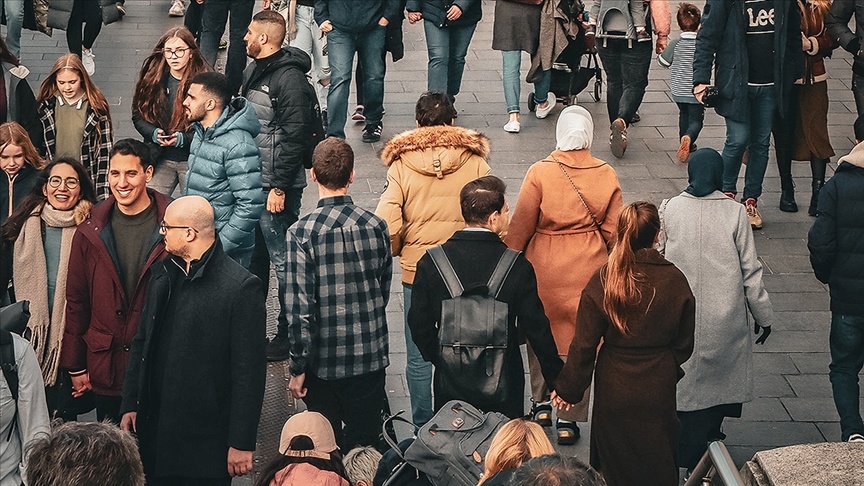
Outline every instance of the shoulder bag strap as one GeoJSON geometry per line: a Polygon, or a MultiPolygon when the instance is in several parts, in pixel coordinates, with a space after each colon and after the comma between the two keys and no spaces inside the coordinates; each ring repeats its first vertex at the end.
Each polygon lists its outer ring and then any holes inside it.
{"type": "Polygon", "coordinates": [[[464,291],[464,288],[456,273],[441,246],[436,246],[428,249],[427,252],[430,256],[444,282],[451,297],[454,298],[461,296],[464,291]]]}
{"type": "Polygon", "coordinates": [[[521,252],[507,248],[499,260],[488,282],[487,287],[489,290],[489,295],[497,299],[504,282],[509,274],[517,258],[521,252]]]}
{"type": "Polygon", "coordinates": [[[576,193],[580,201],[590,216],[594,224],[605,242],[605,237],[603,236],[601,226],[594,214],[589,207],[585,201],[580,191],[572,180],[572,179],[562,163],[556,160],[555,161],[565,176],[576,193]]]}

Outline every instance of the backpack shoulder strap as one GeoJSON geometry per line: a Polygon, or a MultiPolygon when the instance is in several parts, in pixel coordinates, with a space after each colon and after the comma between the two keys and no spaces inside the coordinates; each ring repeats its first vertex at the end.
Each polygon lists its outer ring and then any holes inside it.
{"type": "Polygon", "coordinates": [[[464,288],[450,262],[441,246],[436,246],[426,250],[430,256],[444,282],[452,299],[462,295],[464,288]]]}
{"type": "Polygon", "coordinates": [[[516,260],[521,253],[521,252],[507,248],[502,255],[491,276],[487,285],[489,291],[489,295],[497,299],[498,295],[505,280],[509,274],[516,260]]]}
{"type": "Polygon", "coordinates": [[[18,379],[17,364],[15,359],[14,344],[11,332],[4,330],[0,330],[0,365],[2,365],[2,372],[12,395],[13,399],[17,401],[18,395],[18,379]]]}

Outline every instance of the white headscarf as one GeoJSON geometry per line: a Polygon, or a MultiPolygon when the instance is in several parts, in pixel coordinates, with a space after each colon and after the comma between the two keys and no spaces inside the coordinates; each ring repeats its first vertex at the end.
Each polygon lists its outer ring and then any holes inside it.
{"type": "Polygon", "coordinates": [[[564,109],[560,114],[557,122],[556,131],[556,149],[563,151],[590,149],[592,144],[594,125],[591,115],[584,107],[573,105],[564,109]]]}

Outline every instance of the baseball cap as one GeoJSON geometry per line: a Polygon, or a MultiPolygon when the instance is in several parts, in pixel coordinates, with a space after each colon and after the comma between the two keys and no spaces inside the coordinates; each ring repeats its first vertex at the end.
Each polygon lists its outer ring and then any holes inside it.
{"type": "Polygon", "coordinates": [[[295,414],[287,420],[283,427],[280,439],[279,451],[282,455],[297,457],[312,457],[329,460],[330,454],[338,449],[333,430],[328,420],[320,412],[304,411],[295,414]],[[293,438],[300,435],[309,437],[313,441],[314,449],[310,450],[291,450],[289,446],[293,438]]]}

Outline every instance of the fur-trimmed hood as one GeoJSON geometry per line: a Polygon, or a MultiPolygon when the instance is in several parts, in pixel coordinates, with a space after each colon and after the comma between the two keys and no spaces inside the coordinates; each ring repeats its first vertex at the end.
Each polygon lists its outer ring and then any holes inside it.
{"type": "Polygon", "coordinates": [[[381,157],[386,166],[390,166],[399,158],[404,164],[413,170],[424,175],[440,177],[454,172],[464,165],[470,157],[476,155],[486,159],[491,151],[488,137],[476,131],[456,126],[433,126],[429,127],[420,127],[394,136],[386,145],[382,151],[381,157]]]}
{"type": "Polygon", "coordinates": [[[851,151],[850,153],[840,158],[838,162],[845,162],[860,168],[864,168],[864,143],[858,143],[851,151]]]}

